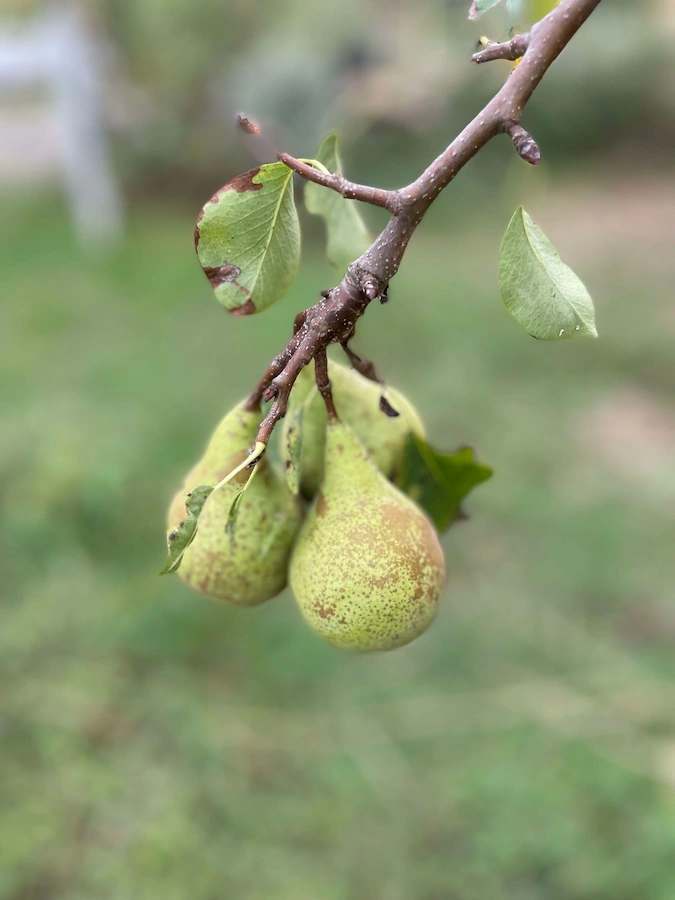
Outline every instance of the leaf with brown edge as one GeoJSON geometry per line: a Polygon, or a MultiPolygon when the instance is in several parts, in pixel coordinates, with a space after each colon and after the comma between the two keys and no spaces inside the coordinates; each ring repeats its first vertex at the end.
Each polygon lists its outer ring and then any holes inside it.
{"type": "Polygon", "coordinates": [[[169,534],[167,539],[168,551],[166,562],[159,575],[175,572],[179,567],[184,553],[196,536],[199,517],[206,501],[215,488],[209,485],[201,485],[191,490],[186,496],[186,517],[169,534]]]}
{"type": "Polygon", "coordinates": [[[477,462],[472,447],[462,447],[454,453],[447,454],[437,451],[422,438],[411,432],[408,436],[403,455],[395,480],[397,486],[420,506],[428,515],[439,532],[445,531],[456,521],[465,518],[460,504],[472,489],[490,478],[493,474],[492,469],[477,462]]]}
{"type": "Polygon", "coordinates": [[[195,246],[200,263],[219,301],[234,315],[247,315],[264,310],[281,298],[293,282],[298,270],[300,254],[300,228],[294,201],[292,172],[284,163],[278,162],[260,166],[238,176],[222,187],[202,208],[195,227],[195,246]]]}

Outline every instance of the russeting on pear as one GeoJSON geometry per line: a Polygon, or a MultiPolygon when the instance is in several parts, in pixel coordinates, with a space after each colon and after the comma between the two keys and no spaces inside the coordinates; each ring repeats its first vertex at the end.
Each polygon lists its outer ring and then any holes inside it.
{"type": "Polygon", "coordinates": [[[445,578],[444,556],[435,530],[421,510],[384,477],[350,428],[339,420],[329,420],[326,433],[325,479],[302,526],[291,558],[289,580],[301,611],[312,628],[334,646],[359,650],[387,650],[407,644],[423,632],[434,618],[445,578]]]}
{"type": "MultiPolygon", "coordinates": [[[[244,469],[233,481],[213,492],[203,507],[196,536],[185,552],[178,573],[189,586],[209,596],[241,606],[254,606],[274,597],[285,587],[290,550],[301,520],[302,510],[297,498],[292,495],[284,480],[264,457],[255,465],[259,470],[241,498],[232,534],[227,534],[226,527],[233,501],[253,471],[244,469]]],[[[175,496],[168,513],[168,526],[170,533],[185,516],[185,494],[199,484],[215,485],[245,459],[256,434],[261,418],[260,410],[247,411],[242,402],[225,416],[210,439],[203,457],[189,473],[182,488],[175,496]]]]}

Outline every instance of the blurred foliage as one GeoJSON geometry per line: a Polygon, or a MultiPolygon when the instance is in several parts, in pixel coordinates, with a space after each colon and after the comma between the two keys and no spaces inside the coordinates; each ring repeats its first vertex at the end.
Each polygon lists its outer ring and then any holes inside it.
{"type": "MultiPolygon", "coordinates": [[[[411,176],[473,116],[510,72],[506,62],[478,68],[467,62],[482,31],[499,40],[507,37],[508,17],[501,5],[475,24],[468,21],[466,0],[426,0],[412,5],[381,0],[347,0],[337,5],[318,0],[287,0],[272,5],[261,0],[178,0],[169,6],[159,0],[91,0],[84,6],[101,36],[110,41],[115,53],[112,106],[118,122],[119,156],[129,180],[150,190],[175,193],[195,190],[197,181],[208,192],[251,164],[251,148],[244,146],[233,122],[240,109],[261,121],[272,146],[308,157],[328,131],[340,129],[350,145],[359,140],[358,175],[380,183],[396,183],[406,175],[411,176]]],[[[547,158],[596,151],[653,152],[658,136],[674,137],[672,83],[662,74],[669,64],[668,43],[658,39],[664,21],[663,0],[647,0],[639,4],[614,0],[589,21],[540,89],[526,119],[547,158]]],[[[270,152],[265,148],[253,151],[269,162],[270,152]]]]}
{"type": "MultiPolygon", "coordinates": [[[[466,505],[471,518],[446,537],[450,579],[439,617],[428,634],[405,649],[379,656],[340,654],[307,630],[288,594],[256,610],[235,610],[194,595],[175,578],[156,576],[164,555],[164,507],[216,420],[248,390],[280,345],[296,312],[335,276],[311,253],[288,297],[261,316],[234,320],[220,309],[194,258],[191,242],[193,212],[148,207],[132,219],[129,239],[114,258],[82,260],[49,196],[10,203],[0,230],[0,293],[7,299],[0,342],[2,605],[0,609],[0,676],[3,686],[0,896],[9,900],[125,900],[247,898],[358,900],[670,900],[675,894],[675,665],[673,655],[675,384],[673,373],[672,256],[664,252],[673,193],[667,182],[633,183],[627,196],[621,177],[591,169],[587,179],[546,188],[545,172],[517,192],[594,291],[602,340],[546,345],[525,335],[500,304],[495,271],[500,236],[512,210],[511,181],[484,206],[439,205],[436,225],[415,237],[386,307],[373,308],[360,324],[357,347],[419,404],[433,442],[449,450],[468,441],[498,472],[466,505]],[[586,227],[603,230],[603,242],[589,240],[586,227]]],[[[515,158],[518,173],[533,174],[515,158]]]]}

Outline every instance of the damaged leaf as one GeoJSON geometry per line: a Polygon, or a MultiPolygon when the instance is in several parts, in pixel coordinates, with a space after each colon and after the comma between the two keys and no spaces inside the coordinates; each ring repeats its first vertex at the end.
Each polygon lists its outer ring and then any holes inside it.
{"type": "Polygon", "coordinates": [[[292,171],[282,162],[260,166],[236,177],[221,188],[202,209],[195,226],[195,246],[200,263],[219,301],[234,315],[247,315],[264,310],[281,298],[293,282],[298,270],[300,254],[300,228],[294,201],[292,171]]]}
{"type": "Polygon", "coordinates": [[[213,486],[201,485],[191,490],[186,496],[186,516],[168,536],[167,542],[168,546],[168,552],[165,564],[159,574],[166,574],[174,572],[179,568],[184,553],[196,536],[199,516],[207,499],[214,490],[213,486]]]}

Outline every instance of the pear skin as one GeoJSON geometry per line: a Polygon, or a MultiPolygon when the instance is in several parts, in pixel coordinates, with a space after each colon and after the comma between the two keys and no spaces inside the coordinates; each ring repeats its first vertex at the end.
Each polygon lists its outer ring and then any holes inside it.
{"type": "MultiPolygon", "coordinates": [[[[421,437],[425,434],[423,423],[410,401],[393,388],[386,388],[386,397],[400,416],[389,417],[381,411],[379,404],[384,390],[383,386],[364,377],[354,370],[331,360],[328,365],[334,403],[341,420],[351,428],[375,463],[387,478],[392,477],[401,457],[407,436],[411,431],[421,437]]],[[[295,385],[289,403],[291,410],[296,403],[308,400],[302,424],[302,440],[300,456],[300,480],[303,494],[310,498],[315,495],[323,479],[327,418],[325,405],[318,391],[314,390],[311,396],[308,387],[309,379],[305,377],[299,391],[295,385]]],[[[286,448],[286,433],[290,420],[287,415],[282,434],[282,448],[286,448]]]]}
{"type": "MultiPolygon", "coordinates": [[[[207,500],[202,511],[196,536],[185,552],[178,573],[185,583],[208,596],[240,606],[255,606],[276,596],[286,585],[290,551],[303,514],[298,499],[292,495],[285,481],[263,457],[257,464],[258,472],[241,499],[232,535],[225,533],[232,503],[253,471],[244,469],[234,480],[215,491],[207,500]]],[[[188,491],[200,484],[216,484],[245,459],[256,436],[261,417],[260,411],[248,412],[242,402],[225,416],[210,439],[203,457],[189,473],[183,487],[172,500],[168,516],[168,527],[171,532],[185,516],[185,496],[188,491]]]]}
{"type": "Polygon", "coordinates": [[[315,631],[336,647],[370,651],[392,649],[407,644],[425,631],[434,618],[445,579],[445,561],[436,531],[421,510],[385,478],[348,426],[332,419],[326,429],[325,479],[302,526],[291,558],[289,580],[297,602],[306,620],[315,631]]]}

